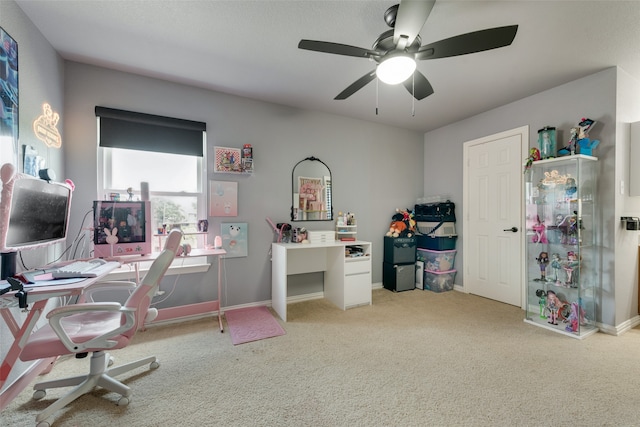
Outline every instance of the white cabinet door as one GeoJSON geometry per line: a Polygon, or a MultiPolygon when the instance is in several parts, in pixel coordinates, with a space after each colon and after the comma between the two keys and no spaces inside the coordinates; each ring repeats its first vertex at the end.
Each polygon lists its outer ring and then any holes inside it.
{"type": "Polygon", "coordinates": [[[356,306],[356,305],[371,304],[372,287],[371,282],[371,275],[370,271],[365,273],[361,273],[345,276],[344,284],[345,300],[345,308],[356,306]]]}

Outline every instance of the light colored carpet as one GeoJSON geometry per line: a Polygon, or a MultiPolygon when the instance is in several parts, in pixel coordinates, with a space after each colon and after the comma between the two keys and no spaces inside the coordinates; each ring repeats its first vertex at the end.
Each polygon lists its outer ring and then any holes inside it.
{"type": "MultiPolygon", "coordinates": [[[[149,329],[136,335],[133,346],[113,353],[120,364],[150,354],[157,354],[162,364],[155,372],[144,369],[121,376],[134,390],[129,407],[116,407],[117,395],[98,390],[78,400],[55,415],[53,427],[90,426],[504,426],[640,426],[640,329],[636,328],[618,337],[598,333],[582,341],[570,338],[524,323],[522,309],[454,291],[438,294],[418,290],[396,293],[381,289],[373,292],[373,305],[342,311],[323,299],[289,305],[285,336],[233,346],[228,333],[220,334],[215,318],[149,329]]],[[[0,416],[0,426],[32,426],[37,412],[45,407],[60,391],[51,392],[43,402],[32,401],[30,389],[22,392],[0,416]]],[[[55,378],[87,370],[88,360],[67,359],[59,363],[46,378],[55,378]]]]}
{"type": "Polygon", "coordinates": [[[224,315],[228,325],[232,343],[236,345],[268,338],[280,336],[286,333],[279,323],[271,313],[268,307],[264,306],[258,306],[256,307],[249,307],[237,309],[225,312],[224,315]]]}

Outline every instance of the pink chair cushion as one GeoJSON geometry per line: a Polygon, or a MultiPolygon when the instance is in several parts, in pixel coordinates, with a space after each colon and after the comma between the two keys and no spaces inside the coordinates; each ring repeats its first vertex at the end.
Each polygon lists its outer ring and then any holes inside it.
{"type": "MultiPolygon", "coordinates": [[[[64,321],[65,329],[74,342],[83,342],[101,335],[107,331],[117,329],[121,324],[121,313],[117,312],[88,312],[74,315],[67,317],[64,321]]],[[[29,336],[28,342],[25,346],[20,355],[20,359],[24,361],[53,357],[68,354],[73,354],[62,343],[59,338],[49,324],[46,324],[29,336]]],[[[111,339],[116,342],[116,345],[109,349],[119,349],[127,346],[131,339],[123,335],[119,335],[111,339]]],[[[97,348],[93,349],[89,348],[87,352],[104,350],[104,348],[97,348]]]]}

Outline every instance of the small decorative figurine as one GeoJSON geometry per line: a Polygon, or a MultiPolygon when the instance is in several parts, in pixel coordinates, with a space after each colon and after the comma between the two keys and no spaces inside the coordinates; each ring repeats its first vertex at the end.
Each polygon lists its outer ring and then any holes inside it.
{"type": "Polygon", "coordinates": [[[553,280],[556,284],[560,284],[559,276],[559,272],[562,266],[561,261],[560,255],[557,253],[553,253],[552,256],[551,262],[551,266],[553,270],[553,274],[554,274],[553,280]]]}
{"type": "Polygon", "coordinates": [[[547,309],[549,310],[550,314],[548,323],[554,325],[558,325],[557,321],[559,309],[563,304],[557,296],[555,292],[551,290],[547,292],[547,309]]]}
{"type": "Polygon", "coordinates": [[[546,236],[546,231],[545,233],[546,228],[545,224],[541,221],[539,216],[537,216],[537,221],[532,227],[532,229],[535,233],[532,239],[532,243],[548,243],[548,240],[546,236]]]}
{"type": "Polygon", "coordinates": [[[559,156],[570,155],[575,155],[578,147],[580,148],[580,154],[592,155],[593,149],[595,149],[600,142],[597,140],[591,140],[588,138],[588,134],[591,129],[596,123],[596,121],[583,117],[576,127],[571,128],[571,136],[567,146],[557,151],[559,156]]]}
{"type": "Polygon", "coordinates": [[[539,298],[539,317],[543,319],[546,319],[545,310],[547,304],[546,293],[543,289],[539,289],[537,291],[536,289],[536,294],[539,298]]]}
{"type": "Polygon", "coordinates": [[[577,191],[577,186],[576,181],[574,178],[568,177],[565,186],[565,194],[567,199],[570,200],[575,198],[577,191]]]}
{"type": "Polygon", "coordinates": [[[577,256],[572,250],[567,253],[567,259],[564,264],[563,267],[567,275],[565,283],[567,287],[577,287],[577,273],[576,269],[580,263],[577,256]]]}
{"type": "Polygon", "coordinates": [[[132,187],[128,187],[126,191],[127,191],[128,195],[128,200],[131,201],[133,200],[133,189],[132,187]]]}
{"type": "Polygon", "coordinates": [[[542,159],[552,158],[556,156],[556,127],[546,126],[538,131],[538,141],[540,149],[540,155],[542,159]]]}
{"type": "Polygon", "coordinates": [[[541,159],[540,151],[536,148],[530,148],[529,152],[529,156],[525,160],[525,168],[524,172],[526,173],[531,167],[533,162],[541,159]]]}
{"type": "Polygon", "coordinates": [[[540,270],[541,277],[540,277],[539,281],[547,282],[546,281],[546,269],[549,263],[549,257],[547,252],[540,252],[539,256],[536,259],[538,263],[540,270]]]}
{"type": "Polygon", "coordinates": [[[571,332],[577,332],[579,324],[579,308],[577,303],[573,302],[571,305],[571,312],[569,318],[567,319],[568,323],[566,327],[565,328],[566,331],[571,332]]]}

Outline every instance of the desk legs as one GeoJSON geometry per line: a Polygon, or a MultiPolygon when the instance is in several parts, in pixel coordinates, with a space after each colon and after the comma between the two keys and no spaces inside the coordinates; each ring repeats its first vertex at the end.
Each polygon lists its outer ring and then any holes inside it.
{"type": "Polygon", "coordinates": [[[218,254],[218,275],[217,279],[218,291],[218,319],[220,331],[222,334],[224,331],[222,320],[223,313],[222,306],[222,282],[221,277],[222,277],[221,273],[222,267],[222,257],[218,254]]]}
{"type": "MultiPolygon", "coordinates": [[[[5,384],[14,366],[18,360],[19,356],[42,312],[48,300],[44,299],[39,301],[34,302],[22,326],[18,329],[18,324],[8,308],[0,309],[3,318],[9,327],[14,337],[14,341],[9,350],[0,367],[0,390],[5,384]]],[[[4,409],[23,388],[27,384],[34,378],[49,364],[56,358],[40,360],[37,362],[15,382],[5,389],[0,394],[0,411],[4,409]]]]}

